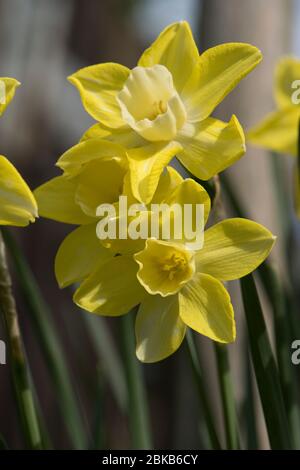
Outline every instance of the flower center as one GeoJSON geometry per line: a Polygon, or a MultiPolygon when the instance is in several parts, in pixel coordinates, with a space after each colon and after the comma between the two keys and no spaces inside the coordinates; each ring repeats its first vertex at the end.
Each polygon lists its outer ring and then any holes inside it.
{"type": "Polygon", "coordinates": [[[168,277],[171,281],[172,280],[177,276],[182,276],[182,275],[186,269],[187,265],[187,259],[180,255],[173,253],[170,257],[164,260],[162,264],[162,270],[168,273],[168,277]]]}
{"type": "Polygon", "coordinates": [[[189,251],[182,245],[170,242],[161,241],[148,238],[145,249],[133,256],[139,265],[138,279],[148,292],[153,295],[158,294],[165,297],[177,293],[185,283],[189,281],[194,274],[195,268],[194,252],[189,251]]]}
{"type": "Polygon", "coordinates": [[[171,74],[166,67],[159,65],[155,65],[152,67],[135,67],[131,72],[122,89],[117,96],[117,100],[120,106],[123,118],[126,123],[144,138],[151,141],[169,140],[173,139],[186,121],[186,112],[183,104],[173,84],[173,79],[171,74]]]}

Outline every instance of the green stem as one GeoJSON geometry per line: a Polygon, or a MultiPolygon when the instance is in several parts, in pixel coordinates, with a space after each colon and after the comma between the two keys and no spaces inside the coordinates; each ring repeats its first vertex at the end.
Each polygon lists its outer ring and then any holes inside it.
{"type": "Polygon", "coordinates": [[[122,343],[128,391],[128,397],[129,401],[128,405],[130,426],[132,439],[132,447],[135,449],[152,449],[152,442],[151,438],[147,403],[141,366],[136,357],[135,352],[135,342],[133,318],[131,313],[121,317],[121,323],[122,343]]]}
{"type": "Polygon", "coordinates": [[[243,359],[244,368],[243,377],[245,381],[245,395],[242,406],[243,416],[245,420],[246,442],[246,450],[254,450],[258,449],[258,439],[256,427],[256,413],[255,404],[254,389],[253,385],[255,380],[252,373],[251,362],[248,345],[246,341],[243,347],[244,353],[244,361],[243,359]]]}
{"type": "Polygon", "coordinates": [[[7,450],[8,448],[6,441],[2,435],[0,435],[0,450],[7,450]]]}
{"type": "Polygon", "coordinates": [[[99,366],[97,369],[97,376],[96,399],[95,401],[96,405],[94,409],[93,416],[94,419],[92,435],[92,440],[90,450],[94,450],[105,449],[105,438],[106,438],[104,425],[105,421],[104,404],[105,400],[104,387],[105,389],[104,373],[99,366]]]}
{"type": "Polygon", "coordinates": [[[74,388],[71,382],[68,367],[64,359],[64,353],[62,349],[56,333],[55,328],[51,320],[51,314],[40,292],[39,288],[28,264],[21,251],[8,230],[1,229],[5,243],[10,253],[14,263],[24,297],[28,305],[28,310],[34,324],[40,344],[48,365],[48,368],[57,391],[58,401],[59,406],[73,445],[77,449],[83,449],[86,444],[86,440],[82,421],[78,409],[74,394],[74,388]]]}
{"type": "Polygon", "coordinates": [[[218,372],[223,407],[227,444],[227,448],[232,450],[239,448],[239,444],[237,424],[237,419],[233,391],[228,354],[226,346],[214,342],[214,346],[216,355],[218,372]]]}
{"type": "Polygon", "coordinates": [[[126,379],[125,374],[120,356],[115,346],[113,337],[106,321],[107,319],[96,315],[92,315],[84,312],[83,318],[86,326],[89,338],[93,345],[98,358],[99,364],[102,372],[105,376],[115,398],[116,402],[119,407],[121,412],[125,414],[127,412],[128,398],[126,379]]]}
{"type": "Polygon", "coordinates": [[[187,343],[187,351],[193,374],[194,381],[198,391],[198,395],[201,409],[202,410],[207,429],[208,436],[210,440],[211,448],[219,450],[221,447],[215,428],[213,418],[210,409],[210,407],[203,384],[203,377],[199,360],[198,355],[193,336],[193,334],[189,329],[186,335],[187,343]]]}
{"type": "Polygon", "coordinates": [[[15,392],[22,423],[24,435],[29,448],[34,449],[41,449],[42,443],[35,404],[31,387],[30,378],[30,374],[23,345],[19,324],[15,301],[12,292],[12,285],[6,259],[5,246],[1,233],[0,234],[0,308],[4,321],[10,356],[13,382],[15,392]]]}

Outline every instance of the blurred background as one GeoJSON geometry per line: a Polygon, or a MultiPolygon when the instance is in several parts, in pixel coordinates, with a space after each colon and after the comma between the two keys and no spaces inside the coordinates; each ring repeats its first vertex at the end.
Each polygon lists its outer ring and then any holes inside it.
{"type": "MultiPolygon", "coordinates": [[[[83,109],[76,91],[65,78],[81,67],[101,62],[117,62],[133,67],[141,53],[170,22],[184,19],[189,21],[200,50],[225,42],[248,42],[263,50],[264,62],[247,77],[216,111],[215,116],[228,120],[234,112],[247,130],[274,108],[273,95],[273,71],[277,59],[284,54],[300,54],[300,2],[296,0],[135,0],[26,0],[0,0],[0,76],[13,76],[23,83],[0,123],[0,152],[15,164],[32,189],[59,173],[54,165],[59,156],[78,141],[82,134],[93,122],[83,109]]],[[[72,227],[41,219],[25,230],[13,230],[24,251],[50,309],[50,315],[65,354],[85,434],[91,443],[95,431],[95,419],[100,414],[105,425],[101,431],[101,447],[114,449],[130,447],[127,417],[122,404],[122,380],[116,383],[111,368],[117,359],[123,360],[118,319],[102,320],[80,311],[73,305],[70,290],[60,291],[54,277],[54,258],[59,245],[72,227]],[[113,340],[113,351],[106,347],[103,322],[113,340]]],[[[294,163],[291,158],[270,155],[249,145],[246,155],[226,173],[251,218],[263,224],[279,237],[274,255],[283,279],[286,272],[290,272],[299,288],[299,272],[294,267],[299,256],[300,230],[292,211],[291,171],[294,163]],[[287,235],[287,229],[278,213],[278,190],[273,182],[286,181],[284,196],[287,200],[291,226],[287,235]],[[285,254],[286,236],[294,254],[293,264],[285,254]]],[[[142,366],[150,408],[150,416],[155,448],[175,449],[180,448],[189,449],[205,447],[205,438],[201,433],[201,418],[183,348],[175,355],[159,364],[142,366]]],[[[241,359],[241,353],[247,346],[238,285],[231,283],[230,287],[236,314],[238,333],[238,341],[229,347],[236,400],[244,446],[269,447],[254,381],[250,379],[252,372],[241,359]],[[253,412],[256,416],[255,425],[260,438],[258,443],[253,443],[251,429],[244,424],[251,394],[253,401],[253,412]]],[[[73,448],[73,443],[62,419],[59,400],[43,356],[43,349],[16,280],[14,286],[26,349],[43,417],[51,435],[53,448],[73,448]]],[[[0,367],[0,433],[4,435],[10,448],[22,448],[24,444],[20,430],[10,380],[8,365],[0,367]]],[[[215,385],[214,355],[210,341],[200,336],[198,340],[205,373],[205,385],[209,391],[216,420],[223,436],[219,397],[215,385]]],[[[4,331],[0,327],[0,338],[5,339],[4,331]]]]}

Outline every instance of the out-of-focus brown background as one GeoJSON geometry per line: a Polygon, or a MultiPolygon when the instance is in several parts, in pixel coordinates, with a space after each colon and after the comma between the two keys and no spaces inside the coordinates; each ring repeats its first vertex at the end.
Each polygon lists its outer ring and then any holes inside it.
{"type": "MultiPolygon", "coordinates": [[[[67,148],[75,144],[92,121],[84,111],[76,91],[65,78],[80,67],[107,61],[118,62],[134,67],[140,54],[166,25],[176,20],[187,19],[191,25],[200,50],[224,42],[249,42],[262,49],[264,61],[226,100],[215,113],[226,121],[234,112],[246,128],[254,124],[273,108],[273,68],[278,57],[285,53],[297,53],[297,23],[299,2],[289,0],[145,0],[0,0],[0,76],[13,76],[22,82],[13,102],[0,122],[0,153],[10,158],[33,188],[58,173],[54,166],[57,159],[67,148]]],[[[67,357],[87,436],[92,434],[98,391],[97,367],[100,361],[82,316],[89,315],[79,311],[72,303],[70,290],[60,291],[54,278],[53,263],[58,246],[71,227],[41,219],[27,229],[14,231],[25,251],[45,297],[51,308],[52,316],[67,357]]],[[[184,353],[181,351],[162,363],[143,367],[150,404],[152,428],[155,448],[198,448],[201,441],[196,410],[197,406],[184,353]]],[[[276,255],[282,274],[288,268],[282,256],[281,235],[285,229],[278,221],[276,193],[273,182],[274,164],[269,154],[249,147],[247,155],[227,173],[252,217],[279,235],[276,255]]],[[[23,300],[16,281],[15,289],[26,348],[41,405],[56,448],[70,448],[70,441],[62,422],[56,396],[23,300]]],[[[0,367],[0,432],[5,435],[10,448],[23,447],[9,377],[9,365],[0,367]]],[[[105,380],[102,398],[102,410],[106,425],[105,445],[109,448],[125,448],[129,446],[129,437],[125,418],[116,405],[109,383],[105,380]]],[[[241,415],[246,406],[247,372],[238,359],[244,344],[244,330],[237,286],[233,283],[231,287],[238,325],[238,342],[230,347],[237,402],[241,415]]],[[[199,343],[204,352],[204,369],[217,418],[219,415],[219,397],[215,395],[212,368],[212,349],[209,340],[200,337],[199,343]]],[[[280,174],[283,179],[290,178],[292,160],[287,158],[280,161],[280,174]]],[[[119,326],[117,319],[107,321],[117,343],[119,326]]],[[[260,423],[262,447],[268,447],[263,423],[260,423]]],[[[299,244],[299,229],[296,225],[291,243],[299,244]]],[[[4,338],[4,331],[0,329],[0,338],[4,338]]],[[[256,411],[259,416],[259,402],[256,411]]]]}

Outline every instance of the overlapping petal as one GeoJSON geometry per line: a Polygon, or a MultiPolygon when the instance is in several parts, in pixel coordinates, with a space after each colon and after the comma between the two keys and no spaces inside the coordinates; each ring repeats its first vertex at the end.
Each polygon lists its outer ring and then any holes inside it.
{"type": "Polygon", "coordinates": [[[186,21],[182,21],[170,25],[163,31],[154,42],[142,55],[138,63],[139,66],[150,67],[156,64],[164,65],[172,73],[175,86],[177,91],[181,91],[190,75],[199,57],[198,50],[193,38],[192,32],[189,25],[186,21]]]}
{"type": "Polygon", "coordinates": [[[170,196],[173,192],[183,181],[182,177],[172,166],[167,166],[161,175],[157,188],[151,201],[153,204],[165,202],[170,196]]]}
{"type": "Polygon", "coordinates": [[[186,327],[179,315],[178,295],[164,298],[158,296],[148,296],[142,303],[137,314],[135,328],[137,345],[136,352],[138,359],[143,362],[150,363],[159,361],[174,353],[180,347],[185,335],[186,327]]]}
{"type": "Polygon", "coordinates": [[[185,324],[202,335],[206,336],[213,340],[224,343],[229,343],[235,341],[236,332],[233,308],[230,299],[229,294],[220,281],[206,274],[197,273],[191,281],[185,285],[179,293],[179,311],[180,317],[185,324]]]}
{"type": "Polygon", "coordinates": [[[0,116],[2,115],[13,98],[17,87],[20,86],[20,82],[13,78],[4,77],[0,77],[0,116]]]}
{"type": "Polygon", "coordinates": [[[276,111],[270,114],[259,124],[253,128],[251,130],[247,135],[249,141],[254,144],[276,152],[289,154],[295,156],[297,155],[298,123],[300,116],[300,109],[298,106],[289,106],[276,111]]]}
{"type": "Polygon", "coordinates": [[[147,143],[142,137],[129,127],[124,127],[117,129],[112,130],[100,123],[96,123],[87,130],[82,136],[80,142],[84,142],[84,141],[97,138],[106,140],[117,143],[127,148],[132,148],[141,146],[147,143]]]}
{"type": "Polygon", "coordinates": [[[243,43],[229,43],[216,46],[205,51],[200,57],[189,79],[183,88],[181,96],[186,107],[189,121],[196,122],[207,118],[216,107],[239,82],[258,65],[262,58],[261,52],[255,47],[251,45],[243,43]]]}
{"type": "Polygon", "coordinates": [[[75,201],[75,197],[78,181],[77,179],[70,179],[63,176],[59,176],[50,180],[37,188],[34,192],[34,194],[38,203],[39,210],[39,214],[46,218],[52,219],[60,222],[78,225],[83,224],[93,223],[95,219],[86,215],[75,201]]]}
{"type": "Polygon", "coordinates": [[[122,88],[130,72],[128,68],[116,63],[104,63],[82,68],[68,78],[71,83],[76,87],[80,94],[83,105],[87,112],[95,119],[101,122],[105,125],[112,128],[118,128],[123,126],[124,124],[121,114],[119,105],[116,100],[116,95],[122,88]]]}
{"type": "Polygon", "coordinates": [[[169,207],[162,215],[161,222],[162,226],[166,220],[170,226],[170,230],[171,238],[184,243],[191,248],[197,242],[201,245],[203,241],[203,236],[204,228],[208,218],[211,206],[210,197],[204,188],[193,180],[188,178],[183,181],[177,187],[163,202],[169,207]],[[181,208],[180,214],[175,211],[176,206],[181,208]],[[179,233],[175,235],[181,228],[181,239],[178,238],[179,233]]]}
{"type": "Polygon", "coordinates": [[[145,295],[145,291],[138,281],[136,276],[138,267],[131,256],[117,256],[100,265],[80,286],[74,294],[74,300],[77,305],[90,312],[102,315],[113,316],[118,316],[126,313],[141,302],[145,295]]]}
{"type": "Polygon", "coordinates": [[[94,160],[110,160],[114,158],[125,166],[127,165],[126,151],[121,145],[103,140],[102,138],[95,138],[80,143],[72,147],[63,154],[59,159],[56,165],[63,170],[66,175],[73,176],[77,175],[82,169],[84,165],[94,160]]]}
{"type": "Polygon", "coordinates": [[[83,279],[96,269],[97,265],[104,262],[112,257],[111,253],[103,247],[96,235],[96,223],[92,224],[84,225],[77,228],[68,235],[63,241],[58,250],[55,260],[55,272],[57,281],[60,287],[63,288],[68,286],[83,279]]]}
{"type": "Polygon", "coordinates": [[[285,108],[293,104],[292,101],[292,95],[295,90],[295,85],[293,89],[294,82],[298,81],[298,85],[297,88],[299,88],[300,72],[300,61],[293,57],[286,57],[281,59],[278,63],[275,74],[275,97],[277,104],[279,108],[285,108]]]}
{"type": "Polygon", "coordinates": [[[86,214],[92,217],[96,217],[96,213],[97,209],[100,204],[114,204],[122,193],[123,189],[124,178],[126,170],[122,164],[117,159],[105,160],[95,160],[85,166],[83,170],[78,176],[78,186],[77,184],[75,199],[77,203],[86,214]]]}
{"type": "Polygon", "coordinates": [[[178,158],[185,167],[194,175],[200,179],[207,180],[234,163],[245,153],[245,139],[242,127],[236,117],[232,116],[231,120],[227,123],[221,121],[213,118],[208,118],[201,122],[195,125],[189,125],[180,133],[177,139],[181,144],[184,149],[178,154],[178,158]]]}
{"type": "Polygon", "coordinates": [[[256,269],[266,258],[270,252],[276,239],[271,232],[261,225],[250,220],[238,218],[223,220],[207,230],[204,235],[204,247],[196,253],[196,267],[197,271],[211,275],[220,280],[225,281],[241,278],[256,269]]]}
{"type": "Polygon", "coordinates": [[[144,147],[128,150],[128,156],[132,193],[136,199],[146,204],[150,202],[158,186],[159,180],[165,166],[167,166],[170,161],[182,148],[180,144],[176,142],[171,142],[167,144],[163,143],[151,144],[144,147]]]}
{"type": "Polygon", "coordinates": [[[25,226],[34,221],[38,214],[36,201],[31,191],[17,170],[4,156],[0,156],[0,225],[4,225],[25,226]]]}

